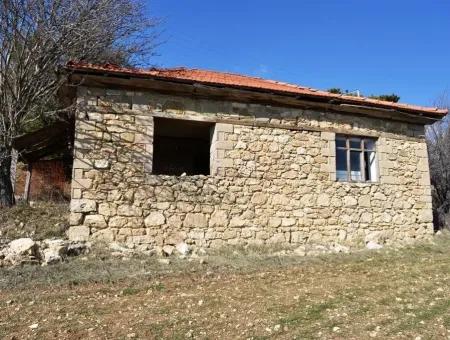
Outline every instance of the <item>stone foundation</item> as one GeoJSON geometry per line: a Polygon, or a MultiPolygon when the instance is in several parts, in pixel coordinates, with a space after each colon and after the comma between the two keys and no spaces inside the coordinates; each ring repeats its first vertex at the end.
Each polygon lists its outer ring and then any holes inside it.
{"type": "Polygon", "coordinates": [[[379,235],[388,245],[431,237],[433,229],[427,153],[422,126],[373,118],[249,104],[205,100],[146,93],[80,88],[78,92],[79,110],[77,114],[71,210],[71,228],[68,235],[73,239],[96,239],[151,246],[184,242],[200,247],[218,247],[226,245],[301,244],[331,244],[362,245],[368,235],[379,235]],[[211,143],[211,176],[152,176],[153,116],[181,119],[216,121],[211,143]],[[375,137],[379,177],[376,183],[345,183],[336,181],[335,134],[342,131],[357,135],[375,137]]]}

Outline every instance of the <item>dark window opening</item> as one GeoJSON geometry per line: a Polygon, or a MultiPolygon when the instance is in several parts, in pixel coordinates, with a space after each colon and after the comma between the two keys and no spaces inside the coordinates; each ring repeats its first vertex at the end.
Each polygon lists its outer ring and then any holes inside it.
{"type": "Polygon", "coordinates": [[[214,124],[208,123],[174,119],[154,118],[154,138],[153,161],[153,174],[175,175],[178,176],[183,174],[190,175],[210,175],[210,158],[211,136],[213,130],[214,124]]]}

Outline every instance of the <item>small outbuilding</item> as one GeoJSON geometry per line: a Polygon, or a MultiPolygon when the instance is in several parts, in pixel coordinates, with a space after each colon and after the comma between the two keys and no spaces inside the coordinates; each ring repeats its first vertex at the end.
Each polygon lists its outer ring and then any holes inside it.
{"type": "Polygon", "coordinates": [[[63,121],[59,121],[33,132],[28,133],[16,138],[13,143],[16,158],[12,165],[13,167],[12,172],[15,196],[17,200],[35,201],[36,200],[51,200],[55,201],[70,200],[70,194],[71,178],[73,158],[73,139],[74,131],[72,122],[63,121]]]}

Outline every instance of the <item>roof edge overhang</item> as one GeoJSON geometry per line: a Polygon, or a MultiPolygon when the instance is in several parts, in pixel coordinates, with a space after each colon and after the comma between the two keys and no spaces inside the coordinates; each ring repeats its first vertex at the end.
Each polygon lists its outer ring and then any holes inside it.
{"type": "Polygon", "coordinates": [[[19,152],[19,159],[26,162],[32,162],[55,154],[66,153],[70,153],[71,145],[74,133],[74,122],[71,120],[67,121],[61,120],[32,132],[25,133],[14,138],[12,146],[19,152]]]}
{"type": "Polygon", "coordinates": [[[313,95],[309,94],[302,94],[242,86],[198,81],[197,80],[170,78],[152,75],[99,69],[84,67],[80,68],[68,66],[66,70],[71,73],[69,82],[94,87],[115,88],[149,90],[169,94],[187,95],[204,98],[217,99],[227,99],[235,101],[265,104],[270,105],[322,110],[347,114],[359,114],[373,117],[424,125],[433,123],[443,118],[448,112],[448,110],[427,108],[426,110],[417,109],[413,106],[405,105],[405,107],[393,107],[388,101],[385,105],[378,103],[374,104],[370,101],[356,100],[348,96],[324,96],[319,93],[313,95]]]}

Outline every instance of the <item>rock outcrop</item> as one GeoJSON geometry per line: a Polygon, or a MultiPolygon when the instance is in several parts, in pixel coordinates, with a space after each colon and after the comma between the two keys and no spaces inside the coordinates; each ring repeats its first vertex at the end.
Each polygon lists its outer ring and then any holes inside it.
{"type": "Polygon", "coordinates": [[[84,242],[76,242],[60,239],[48,239],[41,241],[35,241],[30,238],[22,238],[11,241],[9,244],[3,246],[0,250],[0,266],[12,265],[35,264],[48,265],[64,261],[67,257],[81,255],[89,252],[91,246],[90,243],[84,242]]]}

